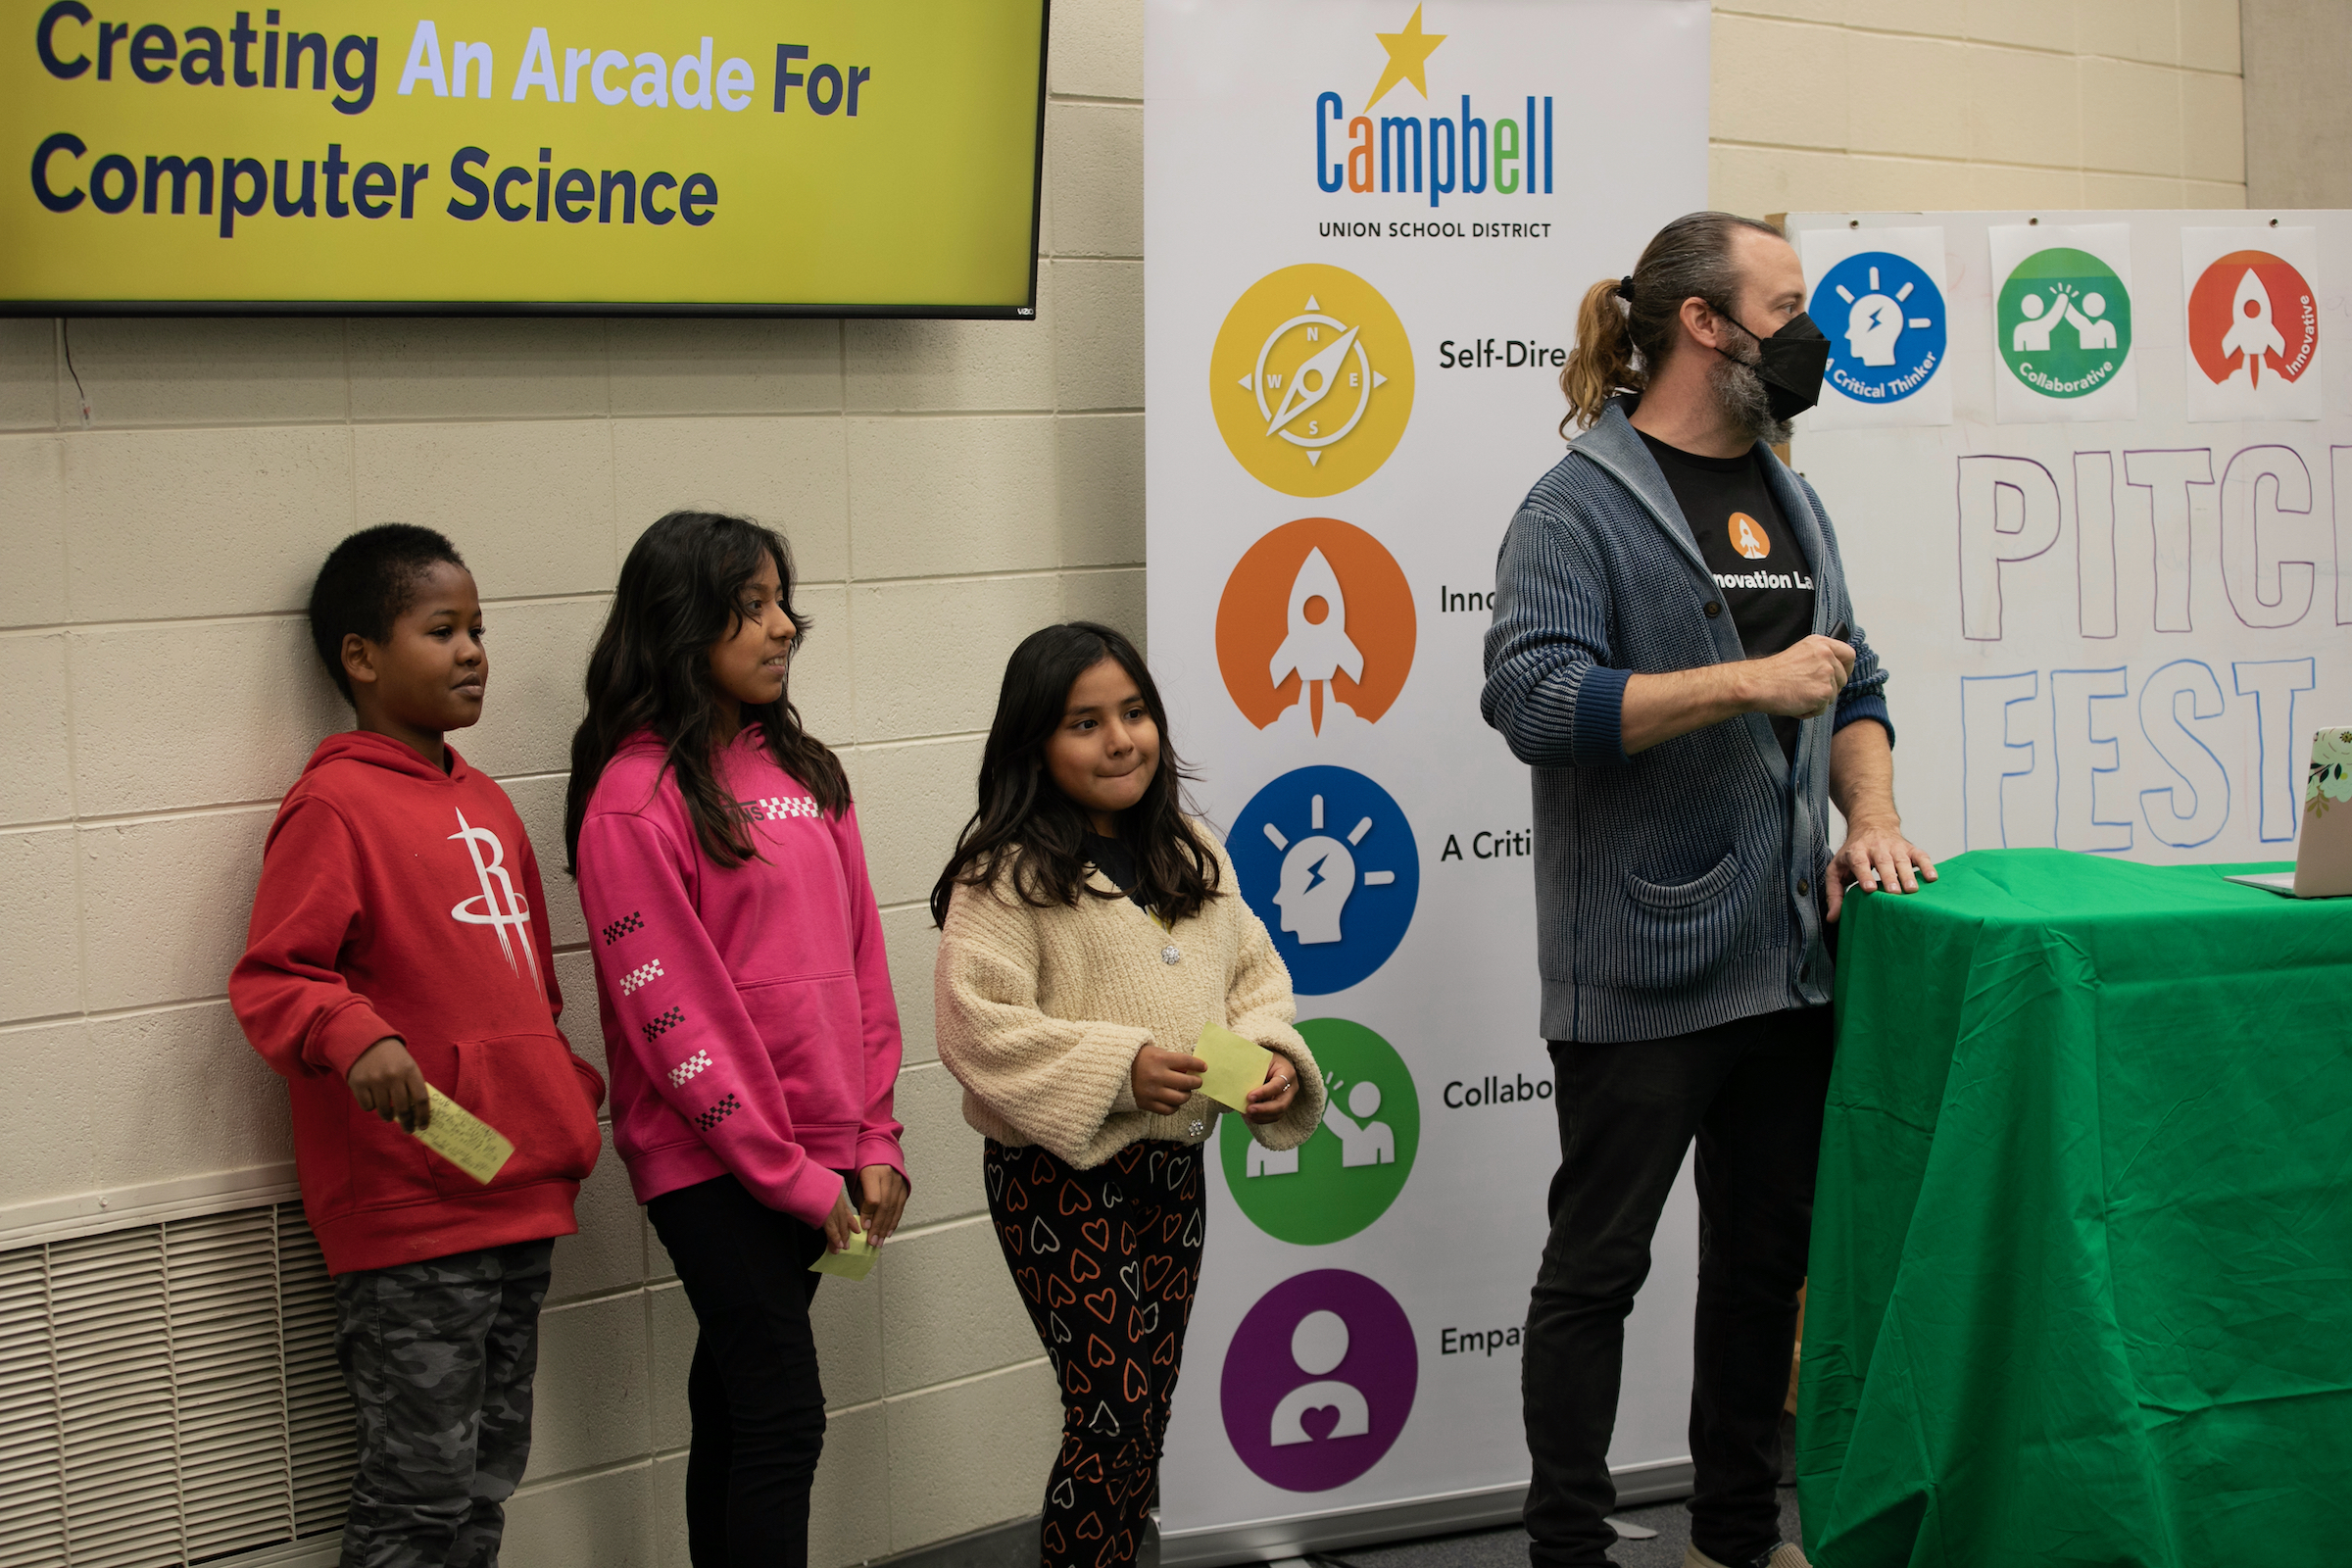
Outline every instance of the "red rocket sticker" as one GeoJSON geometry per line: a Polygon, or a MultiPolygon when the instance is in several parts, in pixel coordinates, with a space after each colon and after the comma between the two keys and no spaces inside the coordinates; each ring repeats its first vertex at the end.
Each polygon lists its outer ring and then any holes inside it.
{"type": "Polygon", "coordinates": [[[2295,267],[2273,253],[2245,249],[2220,257],[2203,271],[2191,290],[2187,305],[2188,341],[2196,365],[2215,385],[2236,384],[2256,389],[2276,378],[2292,384],[2313,365],[2319,340],[2315,291],[2295,267]]]}

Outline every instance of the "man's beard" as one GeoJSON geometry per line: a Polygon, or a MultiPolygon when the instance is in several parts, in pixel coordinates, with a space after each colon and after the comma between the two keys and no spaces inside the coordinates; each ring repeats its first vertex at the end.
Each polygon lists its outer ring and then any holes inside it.
{"type": "Polygon", "coordinates": [[[1721,354],[1708,379],[1709,390],[1719,411],[1734,426],[1752,440],[1772,447],[1789,442],[1792,432],[1789,420],[1775,418],[1771,413],[1769,393],[1754,366],[1721,354]]]}

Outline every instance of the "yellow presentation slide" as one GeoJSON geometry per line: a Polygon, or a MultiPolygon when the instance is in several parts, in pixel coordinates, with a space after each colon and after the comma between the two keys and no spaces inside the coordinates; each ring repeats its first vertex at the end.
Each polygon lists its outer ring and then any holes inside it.
{"type": "Polygon", "coordinates": [[[1032,312],[1046,0],[914,0],[783,4],[721,0],[652,6],[570,0],[564,5],[316,0],[249,11],[156,0],[56,0],[0,48],[0,133],[14,176],[0,185],[0,312],[46,312],[59,306],[649,307],[1018,317],[1032,312]]]}

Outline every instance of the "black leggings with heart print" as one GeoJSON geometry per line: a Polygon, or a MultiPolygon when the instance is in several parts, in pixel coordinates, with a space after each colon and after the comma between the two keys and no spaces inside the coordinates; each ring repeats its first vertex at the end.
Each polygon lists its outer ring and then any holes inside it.
{"type": "Polygon", "coordinates": [[[1077,1169],[1039,1147],[1009,1149],[990,1139],[984,1149],[984,1177],[1000,1244],[1060,1383],[1064,1411],[1063,1440],[1047,1487],[1042,1535],[1044,1568],[1108,1568],[1133,1561],[1156,1494],[1157,1467],[1203,1244],[1202,1147],[1155,1140],[1132,1145],[1094,1169],[1077,1169]]]}

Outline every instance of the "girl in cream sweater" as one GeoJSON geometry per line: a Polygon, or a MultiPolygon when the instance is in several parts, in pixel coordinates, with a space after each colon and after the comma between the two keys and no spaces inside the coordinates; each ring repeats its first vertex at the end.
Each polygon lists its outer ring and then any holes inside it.
{"type": "Polygon", "coordinates": [[[1290,977],[1219,844],[1180,807],[1181,766],[1164,738],[1164,708],[1138,651],[1113,628],[1076,621],[1035,632],[1011,656],[981,765],[978,806],[931,898],[943,934],[936,974],[939,1056],[963,1086],[965,1119],[984,1136],[983,1174],[1001,1247],[1061,1384],[1065,1433],[1046,1490],[1044,1565],[1132,1562],[1155,1500],[1158,1459],[1204,1240],[1203,1151],[1222,1108],[1199,1093],[1205,1064],[1190,1051],[1205,1023],[1219,1023],[1275,1054],[1243,1111],[1261,1145],[1295,1150],[1313,1133],[1325,1102],[1320,1073],[1297,1030],[1290,977]]]}

